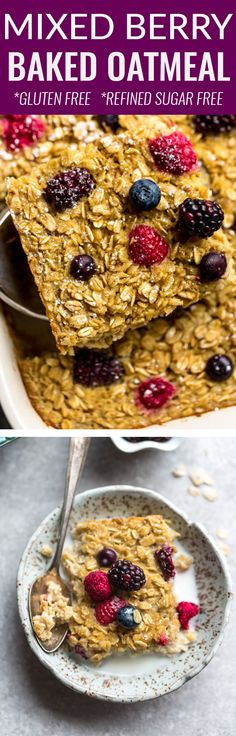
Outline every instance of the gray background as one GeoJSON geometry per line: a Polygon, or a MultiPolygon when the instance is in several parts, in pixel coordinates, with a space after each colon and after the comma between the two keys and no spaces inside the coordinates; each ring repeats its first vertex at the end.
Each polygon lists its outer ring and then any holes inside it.
{"type": "MultiPolygon", "coordinates": [[[[68,444],[68,440],[63,438],[26,438],[0,449],[0,480],[1,514],[0,530],[1,598],[1,696],[3,700],[1,736],[54,736],[78,734],[82,736],[125,736],[131,733],[136,735],[185,736],[234,736],[236,720],[235,691],[236,631],[232,613],[223,644],[214,659],[201,674],[178,691],[158,700],[133,705],[109,704],[89,699],[69,691],[44,669],[28,648],[18,618],[15,595],[15,578],[20,557],[30,536],[44,516],[59,503],[63,490],[68,444]]],[[[236,439],[185,439],[180,448],[172,454],[148,451],[125,457],[114,447],[109,439],[93,439],[81,484],[84,489],[98,485],[129,482],[155,488],[165,494],[194,519],[202,521],[214,536],[219,526],[225,526],[230,532],[231,558],[228,562],[235,577],[235,565],[232,559],[235,552],[234,542],[236,529],[235,499],[236,439]],[[212,504],[201,498],[192,498],[186,493],[187,479],[175,479],[170,475],[171,468],[179,462],[204,467],[216,478],[220,498],[212,504]]]]}

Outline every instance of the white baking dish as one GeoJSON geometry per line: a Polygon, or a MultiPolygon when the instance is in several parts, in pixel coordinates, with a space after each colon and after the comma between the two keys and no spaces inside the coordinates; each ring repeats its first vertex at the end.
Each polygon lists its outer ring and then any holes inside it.
{"type": "MultiPolygon", "coordinates": [[[[0,403],[10,424],[14,430],[34,430],[40,434],[44,429],[51,433],[57,430],[50,430],[33,408],[30,402],[23,383],[17,364],[11,338],[1,308],[0,309],[0,343],[1,347],[0,368],[0,403]]],[[[148,428],[139,430],[139,435],[150,434],[161,436],[189,436],[190,433],[196,436],[203,433],[214,432],[222,433],[228,430],[232,435],[232,430],[236,430],[236,406],[224,409],[216,410],[205,414],[200,417],[190,417],[186,419],[172,421],[162,426],[152,426],[148,428]]],[[[106,430],[103,431],[99,430],[95,434],[103,434],[110,435],[110,431],[106,430]]],[[[130,430],[124,430],[121,435],[128,436],[131,434],[130,430]]],[[[69,430],[70,434],[75,434],[76,430],[72,432],[69,430]]],[[[63,430],[64,435],[69,431],[63,430]]],[[[121,431],[116,432],[120,435],[121,431]]]]}

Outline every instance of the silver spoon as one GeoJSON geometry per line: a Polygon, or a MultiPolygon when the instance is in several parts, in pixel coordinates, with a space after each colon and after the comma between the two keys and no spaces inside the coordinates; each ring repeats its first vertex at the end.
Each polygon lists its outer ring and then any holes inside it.
{"type": "MultiPolygon", "coordinates": [[[[40,596],[48,593],[48,583],[52,581],[60,586],[62,595],[68,599],[68,605],[72,604],[72,594],[69,585],[61,578],[60,571],[60,565],[62,552],[72,507],[76,486],[81,476],[90,440],[90,438],[79,437],[70,439],[70,445],[64,498],[59,523],[59,535],[56,549],[54,557],[48,571],[34,581],[29,591],[28,603],[30,619],[33,627],[33,617],[40,613],[40,596]]],[[[42,649],[48,653],[55,652],[62,644],[67,634],[68,628],[68,623],[58,624],[53,627],[51,634],[50,639],[43,641],[35,635],[38,642],[42,649]]]]}
{"type": "Polygon", "coordinates": [[[47,320],[43,305],[38,293],[35,283],[28,264],[27,258],[23,250],[18,234],[16,230],[9,210],[5,208],[0,215],[0,298],[10,306],[24,314],[42,320],[47,320]]]}

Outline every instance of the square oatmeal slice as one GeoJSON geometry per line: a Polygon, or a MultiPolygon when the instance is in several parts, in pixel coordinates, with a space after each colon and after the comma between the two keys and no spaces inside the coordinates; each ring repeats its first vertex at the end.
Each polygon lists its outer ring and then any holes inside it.
{"type": "Polygon", "coordinates": [[[212,225],[215,232],[204,236],[182,232],[183,220],[192,226],[193,217],[187,205],[180,219],[180,206],[195,199],[202,202],[209,199],[209,191],[197,166],[196,156],[190,143],[182,140],[182,134],[173,131],[160,119],[158,144],[149,145],[148,141],[125,132],[115,135],[104,135],[99,140],[80,146],[78,150],[36,168],[33,173],[11,181],[7,200],[54,334],[60,352],[72,354],[80,347],[106,347],[123,336],[128,329],[145,325],[155,317],[169,314],[179,306],[187,306],[208,293],[209,285],[199,266],[203,257],[212,252],[223,261],[223,268],[214,277],[222,275],[226,267],[224,253],[227,246],[226,237],[220,228],[221,216],[214,212],[212,225]],[[163,157],[167,156],[169,170],[163,170],[163,157]],[[162,169],[156,166],[157,146],[160,153],[158,161],[162,169]]]}
{"type": "Polygon", "coordinates": [[[176,610],[177,605],[173,591],[173,571],[169,581],[157,561],[154,553],[163,550],[163,545],[168,545],[167,549],[173,554],[173,540],[177,535],[162,516],[152,515],[145,517],[114,518],[79,522],[73,532],[74,541],[73,548],[64,551],[64,566],[70,578],[74,596],[73,612],[70,618],[68,643],[70,648],[96,664],[113,653],[122,653],[127,650],[133,653],[142,653],[151,650],[163,651],[165,645],[165,652],[179,651],[186,646],[188,639],[180,630],[179,619],[176,610]],[[96,574],[101,572],[101,580],[108,577],[112,591],[110,599],[96,601],[96,574]],[[123,624],[117,615],[117,600],[123,607],[125,602],[129,607],[133,607],[134,625],[129,629],[124,626],[124,616],[125,608],[123,608],[123,624]],[[111,551],[115,560],[112,568],[104,553],[107,549],[111,551]],[[137,589],[133,589],[135,572],[130,566],[130,560],[135,568],[137,589]],[[118,559],[119,561],[119,581],[115,582],[118,559]],[[123,567],[126,560],[126,574],[122,573],[123,567]],[[115,598],[114,604],[116,611],[110,607],[115,598]],[[100,564],[106,561],[106,567],[100,564]]]}

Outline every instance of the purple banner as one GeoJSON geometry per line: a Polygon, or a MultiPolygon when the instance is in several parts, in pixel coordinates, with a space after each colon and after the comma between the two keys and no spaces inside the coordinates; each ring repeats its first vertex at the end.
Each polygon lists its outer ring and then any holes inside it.
{"type": "Polygon", "coordinates": [[[40,113],[86,114],[121,113],[125,114],[192,113],[228,114],[236,112],[234,105],[236,68],[234,63],[236,40],[236,17],[232,0],[226,0],[225,4],[215,0],[192,2],[165,0],[162,5],[154,0],[120,0],[116,4],[106,0],[60,0],[56,3],[49,0],[42,2],[25,0],[17,5],[13,0],[2,0],[0,13],[1,95],[1,114],[40,113]]]}

